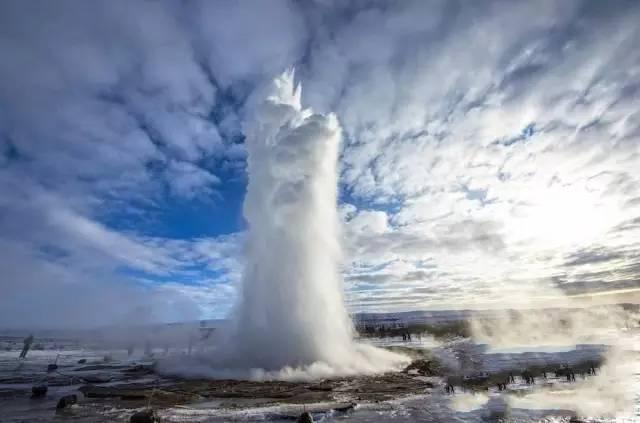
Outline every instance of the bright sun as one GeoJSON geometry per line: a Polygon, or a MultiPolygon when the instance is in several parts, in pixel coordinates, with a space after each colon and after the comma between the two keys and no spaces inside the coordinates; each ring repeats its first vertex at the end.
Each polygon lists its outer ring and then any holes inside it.
{"type": "Polygon", "coordinates": [[[570,247],[586,246],[598,242],[614,226],[622,220],[622,210],[613,202],[604,202],[600,196],[581,187],[570,186],[549,188],[533,193],[530,204],[519,209],[513,222],[513,232],[520,240],[529,242],[542,249],[562,249],[570,247]]]}

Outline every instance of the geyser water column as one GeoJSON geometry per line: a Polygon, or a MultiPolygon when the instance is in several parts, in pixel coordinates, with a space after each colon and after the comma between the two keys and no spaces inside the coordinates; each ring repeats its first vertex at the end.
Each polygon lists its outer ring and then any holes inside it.
{"type": "Polygon", "coordinates": [[[405,361],[404,357],[354,343],[352,324],[344,304],[340,268],[341,254],[337,197],[338,176],[337,163],[342,130],[335,116],[315,114],[301,106],[301,88],[295,84],[292,70],[273,80],[263,100],[254,106],[244,126],[248,155],[248,186],[243,212],[248,223],[245,271],[239,300],[234,317],[233,356],[247,367],[267,370],[323,368],[325,373],[344,374],[388,370],[405,361]]]}
{"type": "Polygon", "coordinates": [[[350,354],[352,339],[351,323],[344,305],[339,268],[341,258],[337,206],[337,162],[341,131],[335,115],[316,115],[301,107],[301,88],[295,86],[293,72],[289,71],[273,81],[264,101],[255,107],[245,126],[249,181],[244,207],[244,214],[249,226],[246,250],[247,259],[240,300],[236,315],[238,351],[252,366],[267,369],[278,369],[288,366],[301,366],[316,362],[332,363],[350,354]]]}

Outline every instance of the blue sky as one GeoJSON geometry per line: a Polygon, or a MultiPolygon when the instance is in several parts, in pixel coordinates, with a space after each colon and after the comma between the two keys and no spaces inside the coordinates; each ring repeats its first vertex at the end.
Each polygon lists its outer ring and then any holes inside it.
{"type": "Polygon", "coordinates": [[[343,219],[344,277],[347,302],[351,310],[381,311],[430,308],[478,308],[512,304],[527,306],[566,302],[568,298],[637,298],[638,290],[640,211],[640,58],[637,2],[550,1],[536,2],[491,1],[480,4],[451,1],[254,1],[161,1],[114,1],[90,4],[70,1],[3,1],[0,7],[0,262],[0,326],[104,324],[131,320],[177,320],[225,316],[232,306],[243,265],[243,201],[247,182],[243,128],[247,111],[261,97],[261,87],[288,68],[295,67],[304,105],[320,113],[335,113],[344,131],[340,157],[340,213],[343,219]]]}

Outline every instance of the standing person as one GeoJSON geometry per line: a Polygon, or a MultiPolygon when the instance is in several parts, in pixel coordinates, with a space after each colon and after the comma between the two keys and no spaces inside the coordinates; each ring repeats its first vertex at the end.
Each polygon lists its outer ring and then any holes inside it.
{"type": "Polygon", "coordinates": [[[192,334],[190,332],[188,339],[188,345],[187,354],[190,355],[191,355],[193,346],[193,343],[194,339],[192,334]]]}
{"type": "Polygon", "coordinates": [[[25,338],[23,342],[24,342],[23,348],[19,358],[22,359],[26,358],[26,356],[33,342],[34,338],[32,334],[29,335],[29,336],[25,338]]]}
{"type": "Polygon", "coordinates": [[[144,351],[144,355],[147,357],[149,357],[153,356],[152,350],[151,343],[149,340],[146,340],[145,343],[144,351]]]}

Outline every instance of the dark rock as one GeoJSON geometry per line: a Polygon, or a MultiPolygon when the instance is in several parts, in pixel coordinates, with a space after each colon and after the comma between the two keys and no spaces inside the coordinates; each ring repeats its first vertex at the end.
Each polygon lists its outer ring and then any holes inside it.
{"type": "Polygon", "coordinates": [[[501,396],[497,397],[493,397],[489,399],[485,406],[486,410],[485,419],[491,422],[500,422],[504,421],[509,418],[510,414],[510,407],[508,402],[501,396]]]}
{"type": "Polygon", "coordinates": [[[58,409],[62,409],[77,403],[77,397],[74,393],[73,395],[67,395],[59,399],[59,400],[56,407],[58,409]]]}
{"type": "MultiPolygon", "coordinates": [[[[351,411],[358,405],[353,402],[337,402],[334,403],[307,404],[304,408],[306,414],[310,416],[317,414],[325,415],[333,412],[344,413],[351,411]]],[[[305,415],[300,415],[292,411],[291,413],[273,414],[269,416],[268,420],[287,421],[298,421],[305,415]]]]}
{"type": "Polygon", "coordinates": [[[32,398],[37,398],[42,397],[46,395],[48,389],[47,385],[34,385],[32,388],[32,398]]]}
{"type": "Polygon", "coordinates": [[[321,383],[319,384],[310,386],[307,388],[311,391],[314,391],[329,392],[333,390],[333,386],[329,383],[321,383]]]}
{"type": "Polygon", "coordinates": [[[140,364],[138,364],[123,370],[124,373],[145,374],[149,374],[154,372],[152,366],[147,366],[140,364]]]}
{"type": "Polygon", "coordinates": [[[47,372],[52,372],[58,369],[58,365],[56,364],[49,364],[47,367],[47,372]]]}
{"type": "Polygon", "coordinates": [[[77,389],[87,398],[119,398],[123,400],[146,400],[151,393],[151,391],[140,390],[120,389],[113,387],[100,387],[92,385],[86,385],[77,389]]]}
{"type": "Polygon", "coordinates": [[[85,383],[94,384],[105,383],[109,382],[113,379],[112,378],[108,376],[88,375],[87,376],[83,376],[82,379],[85,383]]]}
{"type": "Polygon", "coordinates": [[[351,410],[355,408],[357,404],[355,403],[349,403],[345,404],[339,404],[334,407],[333,410],[339,412],[346,412],[351,410]]]}
{"type": "Polygon", "coordinates": [[[297,420],[297,423],[314,423],[314,421],[312,416],[309,412],[305,412],[301,414],[297,420]]]}
{"type": "Polygon", "coordinates": [[[437,375],[437,371],[436,364],[429,360],[419,359],[415,360],[404,369],[403,372],[406,373],[414,372],[420,375],[427,376],[432,376],[437,375]]]}
{"type": "Polygon", "coordinates": [[[104,364],[89,364],[89,365],[76,368],[73,370],[78,372],[85,371],[90,371],[105,370],[109,371],[116,370],[121,370],[130,367],[126,365],[104,364]]]}
{"type": "Polygon", "coordinates": [[[129,423],[153,423],[160,422],[160,419],[157,414],[155,410],[151,409],[147,409],[134,413],[130,418],[129,423]]]}
{"type": "Polygon", "coordinates": [[[84,364],[88,361],[85,359],[81,359],[76,362],[79,364],[84,364]]]}

